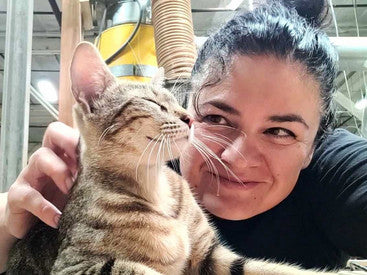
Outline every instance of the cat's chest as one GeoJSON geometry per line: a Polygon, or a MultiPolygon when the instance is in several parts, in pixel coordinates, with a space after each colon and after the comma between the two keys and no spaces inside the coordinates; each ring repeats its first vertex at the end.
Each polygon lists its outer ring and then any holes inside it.
{"type": "Polygon", "coordinates": [[[187,262],[191,251],[190,240],[187,225],[181,221],[173,219],[163,219],[157,216],[143,221],[141,219],[140,224],[133,222],[130,226],[127,222],[123,227],[106,231],[104,237],[99,244],[96,243],[95,251],[104,251],[116,258],[127,259],[133,261],[141,261],[141,259],[150,263],[151,267],[155,268],[165,274],[176,274],[172,271],[182,270],[187,262]]]}

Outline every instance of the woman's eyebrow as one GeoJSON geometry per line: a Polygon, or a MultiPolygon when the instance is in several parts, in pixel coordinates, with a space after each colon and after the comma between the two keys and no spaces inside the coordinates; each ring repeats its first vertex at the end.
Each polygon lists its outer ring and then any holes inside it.
{"type": "Polygon", "coordinates": [[[302,117],[296,114],[288,114],[286,115],[274,115],[269,117],[269,121],[276,122],[298,122],[302,124],[308,129],[309,129],[309,127],[305,121],[302,117]]]}
{"type": "Polygon", "coordinates": [[[239,116],[240,114],[240,112],[236,109],[229,105],[221,101],[215,100],[211,100],[213,101],[208,101],[202,104],[205,105],[209,104],[219,109],[230,114],[239,116]]]}

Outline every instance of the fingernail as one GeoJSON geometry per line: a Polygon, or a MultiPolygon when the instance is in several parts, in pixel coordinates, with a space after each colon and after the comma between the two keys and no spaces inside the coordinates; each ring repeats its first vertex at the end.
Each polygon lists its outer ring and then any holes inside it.
{"type": "Polygon", "coordinates": [[[55,215],[54,220],[56,227],[58,226],[60,218],[60,215],[55,215]]]}
{"type": "Polygon", "coordinates": [[[70,179],[72,178],[67,178],[65,184],[66,182],[66,186],[68,191],[72,188],[74,180],[70,179]]]}
{"type": "Polygon", "coordinates": [[[78,176],[78,171],[76,171],[72,177],[73,182],[75,182],[78,176]]]}

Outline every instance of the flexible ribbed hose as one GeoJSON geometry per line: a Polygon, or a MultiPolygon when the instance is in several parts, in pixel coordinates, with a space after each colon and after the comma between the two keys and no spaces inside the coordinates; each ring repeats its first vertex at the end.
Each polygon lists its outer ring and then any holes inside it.
{"type": "Polygon", "coordinates": [[[191,5],[190,0],[152,0],[152,17],[154,28],[156,49],[158,66],[165,68],[165,77],[169,80],[173,80],[189,78],[196,58],[196,50],[194,42],[194,35],[191,10],[191,5]]]}

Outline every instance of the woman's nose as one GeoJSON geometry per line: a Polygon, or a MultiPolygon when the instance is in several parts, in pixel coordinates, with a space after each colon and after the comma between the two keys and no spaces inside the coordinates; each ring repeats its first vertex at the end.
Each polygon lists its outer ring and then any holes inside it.
{"type": "Polygon", "coordinates": [[[232,143],[228,143],[223,151],[221,155],[221,159],[229,164],[233,167],[239,167],[237,168],[246,167],[256,167],[261,164],[262,156],[261,152],[258,147],[259,147],[257,143],[256,138],[250,138],[244,135],[242,135],[235,139],[232,143]]]}

